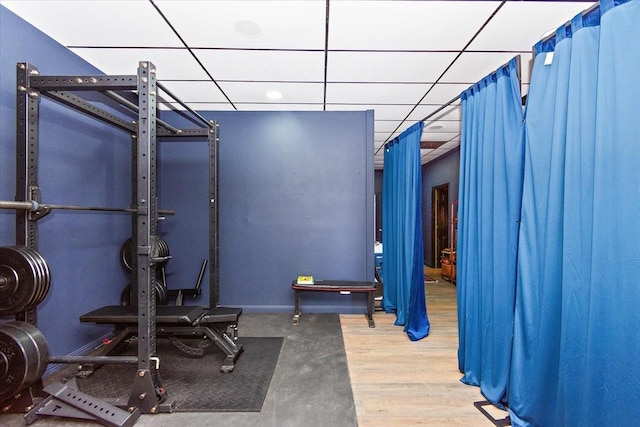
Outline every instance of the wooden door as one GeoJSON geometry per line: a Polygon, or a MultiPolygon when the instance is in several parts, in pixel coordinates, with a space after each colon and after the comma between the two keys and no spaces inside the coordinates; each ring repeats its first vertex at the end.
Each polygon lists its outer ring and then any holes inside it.
{"type": "Polygon", "coordinates": [[[448,184],[432,187],[432,245],[434,261],[434,265],[436,268],[440,267],[440,255],[442,250],[449,247],[449,238],[448,234],[449,222],[448,195],[448,184]]]}

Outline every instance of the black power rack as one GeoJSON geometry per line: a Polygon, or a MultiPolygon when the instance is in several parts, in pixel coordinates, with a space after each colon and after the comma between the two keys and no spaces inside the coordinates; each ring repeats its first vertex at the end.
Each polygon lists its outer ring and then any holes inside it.
{"type": "MultiPolygon", "coordinates": [[[[153,287],[156,273],[153,247],[157,232],[158,212],[156,185],[156,145],[159,137],[207,139],[209,146],[209,264],[210,284],[209,307],[218,306],[218,179],[218,124],[205,118],[190,108],[156,80],[156,67],[150,61],[140,61],[135,75],[42,76],[36,67],[28,63],[17,63],[16,201],[6,203],[8,209],[16,209],[16,245],[38,250],[38,220],[58,206],[41,204],[38,177],[39,104],[42,96],[92,117],[130,134],[132,139],[132,207],[124,210],[132,214],[133,280],[132,304],[138,304],[138,356],[102,356],[100,363],[137,364],[137,373],[134,379],[126,411],[77,391],[73,386],[54,383],[52,390],[44,389],[50,396],[43,400],[37,396],[43,388],[41,380],[22,395],[33,400],[22,407],[34,407],[25,417],[28,423],[33,422],[36,415],[54,415],[91,419],[106,425],[132,425],[141,413],[171,412],[171,403],[165,402],[166,391],[162,385],[157,367],[156,342],[156,301],[153,287]],[[159,89],[183,106],[188,113],[181,112],[200,127],[191,129],[178,129],[159,119],[156,110],[159,89]],[[101,108],[75,93],[98,92],[137,115],[137,120],[128,120],[101,108]],[[58,411],[50,414],[45,409],[47,400],[55,399],[58,411]]],[[[50,357],[47,362],[72,363],[93,362],[92,356],[50,357]]],[[[16,315],[16,321],[37,325],[36,308],[32,307],[16,315]]],[[[90,210],[119,210],[107,208],[86,208],[90,210]]]]}

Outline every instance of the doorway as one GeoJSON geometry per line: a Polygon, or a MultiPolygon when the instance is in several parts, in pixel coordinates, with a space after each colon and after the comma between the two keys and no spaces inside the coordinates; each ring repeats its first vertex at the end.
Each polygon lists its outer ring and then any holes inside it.
{"type": "Polygon", "coordinates": [[[449,247],[449,241],[448,230],[449,226],[448,191],[448,184],[444,184],[438,186],[432,187],[432,250],[434,265],[437,268],[441,267],[440,260],[441,251],[449,247]]]}

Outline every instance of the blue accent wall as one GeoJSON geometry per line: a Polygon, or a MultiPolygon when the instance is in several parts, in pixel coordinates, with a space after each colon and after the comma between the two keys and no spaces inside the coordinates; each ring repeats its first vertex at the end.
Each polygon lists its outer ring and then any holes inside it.
{"type": "MultiPolygon", "coordinates": [[[[239,306],[250,312],[287,312],[293,309],[293,292],[290,287],[291,281],[299,275],[313,275],[319,279],[352,280],[373,280],[373,111],[361,112],[202,112],[207,117],[220,123],[219,172],[220,260],[220,305],[239,306]]],[[[207,225],[208,217],[207,147],[205,143],[162,142],[160,148],[161,163],[160,170],[161,205],[177,211],[176,216],[163,222],[161,228],[164,238],[170,245],[173,258],[167,266],[170,287],[185,287],[195,283],[200,264],[207,255],[208,245],[207,225]]],[[[311,311],[363,312],[365,305],[362,295],[344,296],[332,294],[319,294],[302,300],[303,310],[311,311]]],[[[200,303],[206,303],[209,283],[205,283],[200,303]]]]}
{"type": "Polygon", "coordinates": [[[432,188],[441,185],[448,184],[448,193],[449,203],[458,199],[459,182],[460,150],[456,148],[440,158],[428,163],[422,167],[423,227],[423,236],[425,259],[425,265],[431,267],[435,267],[432,243],[432,188]]]}

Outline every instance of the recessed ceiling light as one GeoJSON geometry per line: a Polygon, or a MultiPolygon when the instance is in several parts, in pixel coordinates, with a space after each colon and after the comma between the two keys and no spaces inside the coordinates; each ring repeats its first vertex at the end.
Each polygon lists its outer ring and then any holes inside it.
{"type": "Polygon", "coordinates": [[[236,22],[234,26],[235,30],[240,34],[246,37],[256,38],[262,35],[262,31],[259,25],[252,21],[248,20],[242,20],[236,22]]]}
{"type": "Polygon", "coordinates": [[[433,125],[428,127],[429,130],[438,130],[443,128],[443,126],[441,125],[433,125]]]}
{"type": "Polygon", "coordinates": [[[272,91],[268,91],[266,94],[266,97],[271,100],[277,100],[282,99],[283,96],[281,92],[273,90],[272,91]]]}

